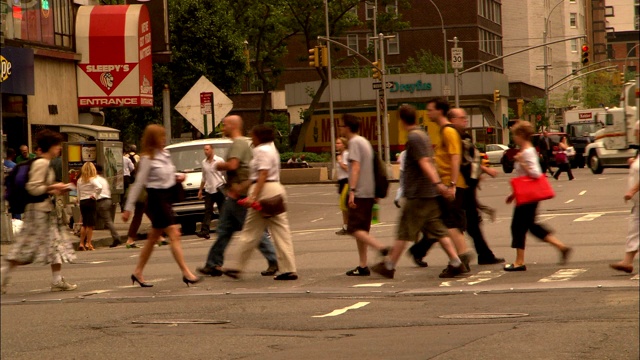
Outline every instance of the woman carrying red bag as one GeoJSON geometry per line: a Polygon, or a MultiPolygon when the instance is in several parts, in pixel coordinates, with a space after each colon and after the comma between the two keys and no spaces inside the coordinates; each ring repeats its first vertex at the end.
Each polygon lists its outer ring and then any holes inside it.
{"type": "MultiPolygon", "coordinates": [[[[531,203],[516,204],[513,215],[511,227],[512,239],[512,248],[516,248],[516,259],[514,263],[505,265],[504,271],[526,271],[525,259],[525,245],[527,232],[531,232],[537,238],[554,246],[560,251],[561,257],[560,264],[565,264],[570,254],[572,249],[564,244],[554,236],[550,230],[536,222],[537,210],[539,202],[529,202],[531,203]]],[[[540,178],[543,174],[539,161],[539,157],[530,140],[534,131],[533,127],[529,122],[521,121],[512,130],[514,143],[519,146],[521,150],[515,157],[515,171],[518,177],[527,176],[534,179],[540,178]]],[[[509,204],[514,201],[515,197],[514,192],[507,198],[506,203],[509,204]]]]}

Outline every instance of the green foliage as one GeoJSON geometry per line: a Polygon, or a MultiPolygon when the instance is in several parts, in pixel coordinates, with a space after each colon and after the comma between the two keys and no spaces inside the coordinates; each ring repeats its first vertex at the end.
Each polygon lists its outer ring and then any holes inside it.
{"type": "MultiPolygon", "coordinates": [[[[300,152],[301,153],[296,152],[295,154],[298,158],[302,155],[305,155],[305,161],[309,163],[325,163],[331,161],[331,153],[322,153],[300,152]]],[[[286,162],[291,159],[294,154],[293,152],[286,152],[284,153],[280,153],[281,162],[286,162]]]]}
{"type": "MultiPolygon", "coordinates": [[[[434,54],[429,50],[421,49],[416,52],[416,57],[408,57],[406,64],[406,71],[409,73],[414,73],[437,74],[444,73],[444,59],[439,56],[434,54]]],[[[453,69],[449,63],[448,68],[448,72],[453,72],[453,69]]]]}
{"type": "MultiPolygon", "coordinates": [[[[584,108],[613,107],[618,105],[622,87],[613,83],[611,73],[599,72],[597,73],[589,74],[583,79],[582,92],[582,102],[584,108]]],[[[619,76],[618,73],[614,73],[614,76],[619,76]]]]}
{"type": "Polygon", "coordinates": [[[271,113],[269,122],[264,123],[271,126],[276,130],[276,139],[275,143],[276,147],[280,153],[285,153],[291,151],[289,143],[289,136],[290,130],[289,117],[284,113],[271,113]]]}
{"type": "Polygon", "coordinates": [[[523,110],[524,114],[529,115],[535,119],[534,121],[533,118],[531,122],[535,124],[538,131],[545,127],[549,127],[549,119],[545,116],[546,112],[545,99],[541,98],[534,98],[530,103],[525,104],[523,110]]]}
{"type": "Polygon", "coordinates": [[[517,119],[517,115],[515,111],[511,108],[508,108],[508,117],[510,120],[513,119],[517,119]]]}
{"type": "Polygon", "coordinates": [[[630,80],[635,80],[637,76],[637,73],[634,71],[628,71],[626,72],[625,73],[625,82],[632,81],[630,80]]]}

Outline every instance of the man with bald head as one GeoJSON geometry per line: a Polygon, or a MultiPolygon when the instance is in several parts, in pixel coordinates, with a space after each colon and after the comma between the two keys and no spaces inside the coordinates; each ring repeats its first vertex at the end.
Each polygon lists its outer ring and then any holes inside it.
{"type": "MultiPolygon", "coordinates": [[[[210,250],[205,266],[197,269],[199,273],[212,276],[219,276],[223,274],[222,267],[224,259],[224,252],[234,233],[242,229],[247,211],[245,207],[238,204],[239,200],[244,199],[247,195],[247,191],[251,183],[249,179],[249,164],[252,159],[252,151],[247,140],[243,136],[243,130],[242,119],[238,116],[232,115],[223,119],[223,134],[233,141],[227,153],[225,161],[219,161],[215,163],[215,169],[226,172],[226,198],[219,215],[217,230],[217,238],[210,250]]],[[[273,246],[269,240],[267,231],[260,244],[260,250],[267,259],[269,266],[267,270],[262,272],[262,276],[272,276],[278,271],[277,258],[273,246]]]]}

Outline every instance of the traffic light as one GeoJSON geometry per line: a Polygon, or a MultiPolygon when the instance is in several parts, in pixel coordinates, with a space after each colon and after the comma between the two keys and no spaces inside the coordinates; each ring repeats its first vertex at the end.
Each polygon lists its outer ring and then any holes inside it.
{"type": "Polygon", "coordinates": [[[493,99],[494,103],[495,103],[499,102],[500,98],[500,90],[494,90],[494,94],[493,99]]]}
{"type": "Polygon", "coordinates": [[[320,46],[320,65],[323,67],[328,67],[328,50],[326,46],[320,46]]]}
{"type": "Polygon", "coordinates": [[[308,50],[309,54],[309,66],[312,67],[319,67],[320,63],[319,58],[320,54],[319,48],[321,47],[316,46],[315,48],[311,49],[308,50]]]}
{"type": "Polygon", "coordinates": [[[380,63],[378,62],[374,62],[371,64],[375,67],[372,68],[372,77],[375,79],[381,79],[381,73],[379,69],[380,63]]]}
{"type": "Polygon", "coordinates": [[[493,134],[494,132],[494,128],[492,127],[487,127],[486,132],[488,134],[493,134]]]}
{"type": "Polygon", "coordinates": [[[587,65],[589,62],[589,47],[587,44],[583,44],[581,48],[582,52],[582,63],[583,65],[587,65]]]}
{"type": "Polygon", "coordinates": [[[620,84],[624,84],[625,82],[625,74],[624,72],[620,72],[619,74],[620,78],[620,84]]]}

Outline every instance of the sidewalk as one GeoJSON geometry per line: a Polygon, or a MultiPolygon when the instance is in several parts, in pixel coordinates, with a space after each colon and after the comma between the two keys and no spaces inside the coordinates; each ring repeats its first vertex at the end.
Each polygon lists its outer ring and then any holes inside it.
{"type": "MultiPolygon", "coordinates": [[[[107,247],[112,244],[113,240],[108,229],[102,230],[94,230],[92,244],[95,248],[102,247],[107,247]]],[[[116,209],[114,224],[117,231],[123,244],[126,242],[128,229],[131,222],[125,223],[122,220],[119,205],[116,209]]],[[[151,221],[145,216],[144,216],[140,227],[138,231],[138,239],[145,239],[148,231],[151,227],[151,221]]],[[[67,228],[70,236],[72,240],[74,249],[77,251],[80,240],[79,236],[73,235],[72,230],[67,228]]],[[[11,243],[2,243],[0,246],[0,254],[4,255],[8,253],[12,245],[11,243]]]]}

